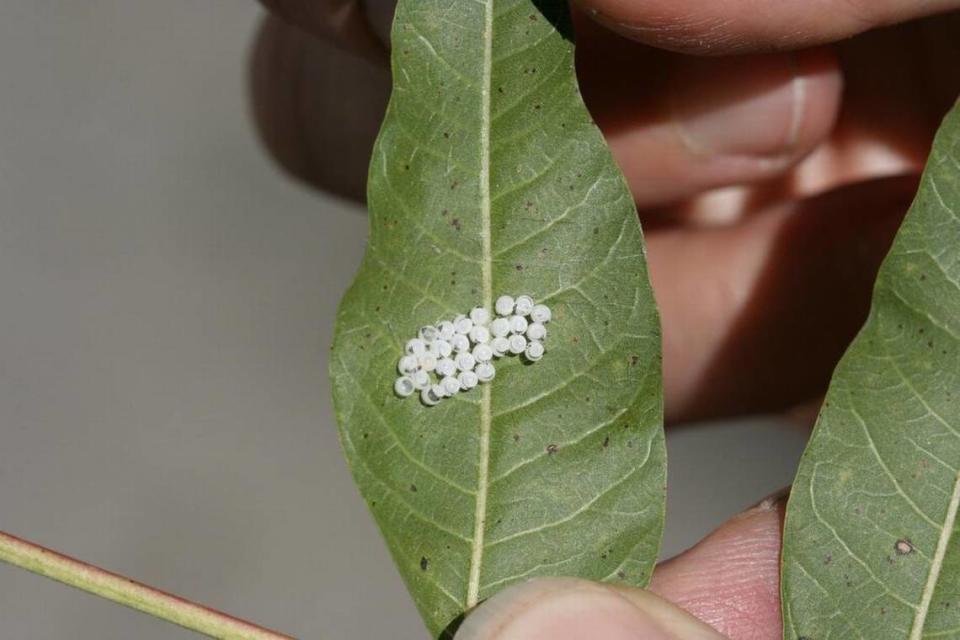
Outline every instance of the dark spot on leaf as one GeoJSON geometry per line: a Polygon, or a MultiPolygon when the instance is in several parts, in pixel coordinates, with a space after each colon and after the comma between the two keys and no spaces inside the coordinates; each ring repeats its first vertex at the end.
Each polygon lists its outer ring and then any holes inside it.
{"type": "Polygon", "coordinates": [[[610,440],[609,436],[606,436],[602,444],[602,445],[603,448],[607,448],[609,445],[610,440]]]}
{"type": "Polygon", "coordinates": [[[365,432],[362,436],[364,439],[368,438],[369,434],[365,432]]]}
{"type": "Polygon", "coordinates": [[[449,139],[450,135],[450,133],[448,132],[444,132],[443,134],[444,138],[445,138],[449,139]]]}
{"type": "Polygon", "coordinates": [[[376,313],[377,312],[380,312],[381,308],[378,304],[375,308],[376,313]]]}
{"type": "Polygon", "coordinates": [[[450,223],[458,232],[461,231],[461,223],[459,218],[453,218],[450,223]]]}
{"type": "Polygon", "coordinates": [[[572,338],[572,342],[575,343],[579,343],[579,337],[577,336],[573,336],[572,338]]]}
{"type": "Polygon", "coordinates": [[[428,569],[429,565],[429,559],[425,557],[422,557],[420,561],[420,566],[421,570],[425,571],[428,569]]]}
{"type": "Polygon", "coordinates": [[[513,437],[513,441],[515,442],[519,442],[520,440],[520,435],[518,434],[514,434],[513,437]]]}
{"type": "Polygon", "coordinates": [[[415,484],[411,484],[410,487],[410,491],[413,492],[417,492],[417,488],[415,484]]]}
{"type": "Polygon", "coordinates": [[[617,571],[617,574],[616,574],[620,579],[624,579],[627,577],[626,576],[625,572],[621,570],[622,571],[617,571]]]}
{"type": "Polygon", "coordinates": [[[534,105],[534,110],[539,110],[541,109],[541,105],[539,103],[534,105]]]}
{"type": "Polygon", "coordinates": [[[547,454],[551,455],[557,453],[559,449],[557,445],[555,444],[548,444],[546,448],[546,450],[547,454]]]}
{"type": "Polygon", "coordinates": [[[829,565],[832,561],[832,555],[828,555],[826,556],[825,557],[823,563],[825,565],[829,565]]]}
{"type": "Polygon", "coordinates": [[[914,546],[912,544],[909,539],[903,538],[896,541],[894,548],[896,554],[902,556],[911,554],[914,550],[914,546]]]}
{"type": "Polygon", "coordinates": [[[631,356],[631,365],[635,366],[638,364],[639,360],[639,356],[638,355],[635,355],[631,356]]]}
{"type": "Polygon", "coordinates": [[[538,20],[538,16],[535,14],[531,14],[528,18],[532,21],[536,21],[538,20]]]}
{"type": "Polygon", "coordinates": [[[922,281],[926,280],[926,276],[925,274],[921,274],[920,276],[920,280],[922,281]]]}
{"type": "Polygon", "coordinates": [[[451,183],[450,189],[453,190],[455,190],[459,185],[459,181],[455,180],[451,183]]]}
{"type": "Polygon", "coordinates": [[[408,164],[404,164],[403,167],[405,171],[408,171],[410,169],[410,165],[408,164]]]}
{"type": "Polygon", "coordinates": [[[498,92],[502,94],[504,93],[504,89],[501,85],[499,88],[498,86],[498,92]]]}
{"type": "Polygon", "coordinates": [[[516,263],[515,268],[518,271],[522,271],[523,269],[524,268],[522,264],[517,264],[516,263]]]}

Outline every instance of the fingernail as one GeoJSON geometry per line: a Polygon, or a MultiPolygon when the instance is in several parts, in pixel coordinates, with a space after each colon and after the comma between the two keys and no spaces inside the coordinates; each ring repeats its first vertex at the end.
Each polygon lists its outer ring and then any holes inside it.
{"type": "Polygon", "coordinates": [[[456,635],[456,640],[581,640],[585,639],[620,640],[723,640],[722,635],[677,607],[646,591],[634,589],[621,589],[570,578],[547,578],[515,586],[495,596],[468,617],[456,635]]]}
{"type": "Polygon", "coordinates": [[[749,509],[746,513],[758,511],[766,512],[777,511],[786,505],[792,487],[788,485],[774,492],[766,497],[749,509]]]}
{"type": "Polygon", "coordinates": [[[800,72],[794,53],[724,59],[684,58],[671,81],[671,106],[677,125],[678,134],[694,154],[702,156],[747,156],[774,158],[789,156],[795,149],[802,128],[806,99],[806,81],[800,72]]]}

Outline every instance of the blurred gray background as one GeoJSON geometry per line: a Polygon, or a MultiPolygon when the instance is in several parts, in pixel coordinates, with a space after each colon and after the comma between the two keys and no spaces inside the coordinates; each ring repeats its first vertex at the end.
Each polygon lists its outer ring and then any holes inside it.
{"type": "MultiPolygon", "coordinates": [[[[151,584],[304,638],[423,638],[427,637],[342,461],[329,401],[326,358],[336,303],[358,265],[364,246],[366,219],[359,207],[309,190],[283,176],[263,153],[252,125],[246,93],[248,50],[262,10],[252,1],[1,0],[0,7],[0,528],[151,584]]],[[[670,494],[665,556],[685,549],[731,514],[789,482],[805,437],[802,430],[759,419],[678,429],[669,434],[670,494]]],[[[82,640],[188,638],[190,633],[6,566],[0,566],[0,635],[4,640],[69,638],[82,640]]]]}

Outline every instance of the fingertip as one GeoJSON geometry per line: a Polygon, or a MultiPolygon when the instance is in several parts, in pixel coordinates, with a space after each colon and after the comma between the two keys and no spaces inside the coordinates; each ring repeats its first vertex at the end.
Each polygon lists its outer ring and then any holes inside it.
{"type": "Polygon", "coordinates": [[[333,193],[358,201],[364,201],[367,168],[375,137],[385,110],[390,90],[389,72],[383,67],[291,25],[271,15],[263,22],[253,50],[250,78],[254,119],[262,142],[281,168],[294,178],[333,193]]]}
{"type": "Polygon", "coordinates": [[[578,66],[585,98],[626,177],[639,207],[646,208],[671,204],[711,189],[754,183],[784,174],[831,135],[840,107],[843,79],[838,61],[829,47],[795,52],[719,58],[700,58],[667,54],[582,26],[583,38],[578,66]]]}
{"type": "Polygon", "coordinates": [[[885,0],[836,2],[832,0],[733,0],[722,2],[710,0],[576,0],[586,13],[611,30],[637,41],[678,52],[711,55],[796,49],[836,41],[878,27],[958,8],[959,0],[931,0],[923,3],[912,0],[885,0]]]}
{"type": "Polygon", "coordinates": [[[784,489],[766,498],[753,507],[729,520],[690,550],[657,567],[650,589],[696,616],[731,638],[778,638],[781,634],[779,587],[779,563],[783,521],[789,489],[784,489]]]}
{"type": "Polygon", "coordinates": [[[468,616],[456,635],[456,640],[577,640],[584,638],[601,638],[608,640],[724,640],[716,631],[658,596],[644,590],[617,587],[570,578],[541,578],[513,586],[495,595],[468,616]]]}

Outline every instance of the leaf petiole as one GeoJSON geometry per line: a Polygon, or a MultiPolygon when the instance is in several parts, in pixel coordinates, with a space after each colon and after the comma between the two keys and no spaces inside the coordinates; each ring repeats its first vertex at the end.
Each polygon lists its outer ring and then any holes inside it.
{"type": "Polygon", "coordinates": [[[291,637],[267,629],[161,591],[7,534],[0,531],[0,561],[46,577],[211,637],[234,640],[291,640],[291,637]]]}

